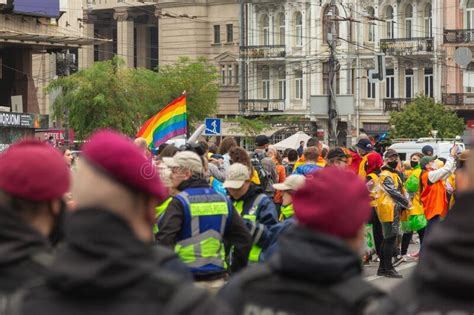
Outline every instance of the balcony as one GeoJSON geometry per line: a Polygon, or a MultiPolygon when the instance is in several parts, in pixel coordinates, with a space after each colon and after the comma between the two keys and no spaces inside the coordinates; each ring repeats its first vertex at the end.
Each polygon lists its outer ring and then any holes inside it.
{"type": "Polygon", "coordinates": [[[285,107],[285,100],[281,99],[248,99],[244,100],[240,100],[240,108],[242,113],[251,114],[256,113],[261,114],[265,113],[270,114],[280,114],[284,111],[285,107]]]}
{"type": "Polygon", "coordinates": [[[285,45],[263,45],[259,46],[245,46],[241,47],[240,52],[240,57],[246,59],[266,60],[271,59],[282,59],[286,57],[286,52],[285,45]]]}
{"type": "Polygon", "coordinates": [[[442,98],[442,100],[443,104],[449,106],[454,109],[474,109],[474,93],[443,93],[442,98]]]}
{"type": "Polygon", "coordinates": [[[455,30],[444,30],[444,43],[447,44],[471,43],[473,43],[474,45],[474,29],[457,29],[455,30]]]}
{"type": "Polygon", "coordinates": [[[384,99],[383,100],[383,111],[386,112],[401,111],[403,108],[405,106],[413,100],[409,98],[386,98],[384,99]]]}
{"type": "Polygon", "coordinates": [[[380,48],[385,54],[393,56],[416,56],[431,55],[433,52],[433,38],[399,38],[395,39],[384,39],[380,40],[380,48]]]}

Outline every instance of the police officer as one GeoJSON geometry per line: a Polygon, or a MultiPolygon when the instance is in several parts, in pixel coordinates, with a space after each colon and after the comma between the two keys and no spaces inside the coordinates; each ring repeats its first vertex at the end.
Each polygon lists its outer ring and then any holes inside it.
{"type": "Polygon", "coordinates": [[[360,308],[364,307],[369,298],[380,295],[379,291],[363,280],[359,253],[364,241],[365,222],[370,218],[370,200],[366,186],[356,175],[348,171],[330,167],[314,173],[312,177],[307,179],[303,187],[297,190],[293,196],[294,210],[298,223],[281,235],[279,239],[279,248],[268,261],[247,270],[230,280],[219,294],[235,310],[236,314],[359,314],[360,308]],[[341,198],[340,192],[344,192],[344,198],[341,198]]]}
{"type": "Polygon", "coordinates": [[[181,259],[190,269],[199,286],[214,290],[222,286],[228,274],[224,242],[233,246],[232,261],[230,267],[230,272],[236,272],[243,268],[247,265],[247,258],[251,245],[250,236],[242,220],[228,198],[209,187],[201,158],[196,153],[189,151],[181,151],[171,158],[164,158],[163,161],[172,171],[171,179],[173,187],[180,191],[169,204],[158,224],[159,231],[155,237],[158,243],[174,249],[181,259]]]}
{"type": "Polygon", "coordinates": [[[273,229],[278,223],[277,215],[274,203],[264,192],[262,188],[252,183],[250,176],[250,171],[248,167],[239,163],[233,163],[229,169],[226,176],[226,180],[223,185],[228,191],[233,201],[234,206],[242,217],[252,237],[253,246],[249,258],[249,262],[254,263],[261,261],[262,250],[266,249],[271,243],[273,239],[273,229]]]}
{"type": "Polygon", "coordinates": [[[44,274],[50,258],[51,247],[48,241],[48,237],[60,230],[60,219],[65,207],[61,197],[69,190],[70,174],[67,165],[58,151],[48,144],[32,140],[26,140],[13,145],[4,153],[0,155],[0,280],[0,293],[10,293],[26,282],[44,274]]]}
{"type": "Polygon", "coordinates": [[[86,142],[74,179],[73,192],[79,208],[66,218],[65,226],[66,240],[52,265],[46,280],[20,292],[8,308],[22,315],[99,314],[103,315],[148,314],[227,314],[205,291],[194,288],[191,283],[186,283],[159,264],[160,253],[153,250],[152,243],[153,237],[152,228],[155,218],[155,205],[167,197],[166,191],[160,182],[158,173],[151,163],[133,143],[130,139],[111,131],[99,131],[86,142]]]}

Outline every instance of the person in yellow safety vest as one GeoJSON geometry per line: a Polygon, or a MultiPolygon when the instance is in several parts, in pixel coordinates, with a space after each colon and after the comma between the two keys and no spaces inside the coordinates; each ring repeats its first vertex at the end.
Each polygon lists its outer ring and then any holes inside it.
{"type": "Polygon", "coordinates": [[[174,249],[183,262],[188,266],[199,286],[214,290],[223,285],[228,274],[224,242],[233,248],[230,272],[236,272],[246,267],[251,246],[251,240],[250,235],[242,219],[232,205],[230,199],[210,188],[204,172],[203,164],[199,155],[191,151],[181,151],[171,158],[164,158],[163,162],[172,170],[171,180],[173,188],[177,189],[179,193],[170,202],[158,224],[159,231],[156,235],[157,243],[174,249]]]}
{"type": "Polygon", "coordinates": [[[273,237],[272,228],[278,224],[276,209],[271,199],[264,193],[262,189],[251,182],[250,175],[250,171],[248,167],[239,163],[235,163],[229,168],[224,186],[228,191],[233,201],[234,206],[241,215],[252,237],[253,245],[249,258],[249,262],[254,263],[261,261],[261,253],[272,243],[273,237]]]}
{"type": "MultiPolygon", "coordinates": [[[[312,147],[316,147],[318,150],[318,152],[321,152],[322,148],[322,146],[318,138],[316,137],[312,137],[307,141],[306,148],[312,147]]],[[[300,166],[305,164],[306,162],[304,155],[297,160],[297,161],[294,165],[293,172],[300,166]]],[[[327,163],[322,156],[319,156],[316,165],[322,168],[324,168],[325,167],[327,163]]]]}

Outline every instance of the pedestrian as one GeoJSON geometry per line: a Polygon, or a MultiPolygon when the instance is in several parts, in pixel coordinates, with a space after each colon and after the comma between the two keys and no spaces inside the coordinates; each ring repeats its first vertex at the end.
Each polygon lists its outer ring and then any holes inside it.
{"type": "Polygon", "coordinates": [[[425,232],[425,238],[427,236],[434,225],[442,218],[446,216],[448,208],[448,203],[446,191],[446,187],[444,182],[455,170],[456,165],[455,160],[457,156],[458,146],[454,145],[451,150],[445,165],[439,169],[435,157],[427,155],[421,159],[420,164],[422,170],[421,175],[421,200],[426,218],[428,220],[425,232]]]}
{"type": "Polygon", "coordinates": [[[317,148],[313,146],[311,147],[307,147],[304,151],[303,156],[305,160],[304,164],[299,166],[295,168],[294,174],[298,174],[306,176],[308,176],[316,171],[321,169],[321,168],[318,164],[319,156],[319,152],[317,148]]]}
{"type": "Polygon", "coordinates": [[[471,155],[466,165],[466,181],[465,191],[459,195],[453,208],[448,214],[443,222],[434,226],[431,235],[425,238],[422,251],[422,256],[410,278],[403,282],[393,290],[387,300],[379,303],[380,307],[370,314],[404,315],[409,314],[472,314],[474,310],[474,280],[472,276],[474,272],[474,230],[471,225],[474,220],[474,213],[471,208],[474,203],[474,160],[471,155]]]}
{"type": "Polygon", "coordinates": [[[257,173],[264,193],[271,198],[273,198],[275,193],[273,186],[273,184],[278,182],[278,174],[275,163],[271,157],[267,156],[267,152],[270,144],[270,140],[267,136],[263,135],[258,135],[255,139],[255,150],[250,155],[251,160],[253,168],[255,169],[257,173]]]}
{"type": "Polygon", "coordinates": [[[348,171],[332,167],[317,172],[310,178],[306,179],[305,185],[293,194],[294,210],[298,223],[280,236],[279,248],[268,261],[255,268],[247,270],[233,278],[219,294],[238,314],[361,314],[370,300],[381,295],[380,291],[363,279],[359,253],[364,241],[365,223],[370,216],[369,195],[364,183],[354,174],[348,171]],[[344,198],[340,197],[340,191],[344,191],[344,198]]]}
{"type": "Polygon", "coordinates": [[[199,144],[201,145],[205,152],[203,157],[205,160],[206,158],[208,175],[212,182],[215,178],[216,179],[222,183],[225,179],[225,170],[223,165],[224,161],[223,158],[220,162],[218,159],[212,159],[209,155],[209,147],[207,143],[203,141],[200,141],[199,144]]]}
{"type": "Polygon", "coordinates": [[[229,154],[231,165],[235,163],[240,163],[246,166],[247,166],[250,171],[251,177],[251,181],[256,185],[261,187],[261,184],[260,179],[257,172],[254,168],[248,153],[246,150],[240,147],[233,147],[229,152],[229,154]]]}
{"type": "MultiPolygon", "coordinates": [[[[378,276],[383,276],[391,278],[402,278],[402,276],[396,271],[392,262],[392,257],[395,251],[395,246],[400,227],[400,221],[401,211],[410,208],[409,202],[406,196],[401,177],[397,169],[399,165],[399,155],[394,149],[388,149],[384,155],[384,165],[380,174],[379,179],[381,187],[381,194],[377,202],[377,211],[378,217],[382,225],[383,235],[383,239],[380,251],[381,252],[380,263],[377,273],[378,276]]],[[[402,257],[398,257],[395,264],[402,260],[402,257]]]]}
{"type": "Polygon", "coordinates": [[[364,168],[367,162],[368,157],[371,155],[378,154],[378,153],[374,151],[374,147],[372,143],[369,139],[363,138],[362,137],[356,145],[356,146],[357,153],[361,156],[361,162],[360,160],[358,175],[365,179],[367,175],[364,168]]]}
{"type": "Polygon", "coordinates": [[[300,141],[300,144],[297,150],[298,157],[301,157],[303,155],[304,147],[305,142],[304,141],[300,141]]]}
{"type": "MultiPolygon", "coordinates": [[[[64,194],[69,190],[70,182],[70,172],[62,156],[53,147],[46,143],[34,140],[24,140],[9,147],[0,157],[0,292],[0,299],[3,303],[3,294],[11,293],[25,283],[46,274],[48,264],[52,256],[52,248],[48,238],[56,238],[55,234],[59,233],[62,228],[62,221],[64,217],[65,203],[62,199],[64,194]]],[[[0,305],[0,313],[2,313],[2,305],[0,305]]]]}
{"type": "MultiPolygon", "coordinates": [[[[273,161],[276,166],[278,177],[278,179],[277,183],[282,183],[285,181],[286,177],[286,172],[285,168],[282,163],[282,160],[281,156],[277,150],[273,147],[269,147],[267,155],[272,158],[273,161]]],[[[282,192],[278,190],[275,189],[275,194],[273,200],[278,215],[279,217],[281,207],[282,205],[282,192]]]]}
{"type": "Polygon", "coordinates": [[[248,167],[239,163],[233,163],[228,172],[224,186],[228,191],[234,206],[237,211],[242,217],[251,235],[253,245],[249,255],[249,263],[256,263],[261,261],[261,252],[267,248],[272,243],[272,228],[278,224],[277,214],[272,200],[263,192],[262,188],[252,183],[250,177],[250,171],[248,167]]]}
{"type": "Polygon", "coordinates": [[[72,168],[74,158],[71,151],[68,147],[66,147],[62,146],[64,147],[59,148],[59,150],[65,162],[69,169],[73,169],[72,168]]]}
{"type": "Polygon", "coordinates": [[[181,264],[175,255],[167,250],[152,246],[152,227],[156,202],[166,198],[166,191],[159,181],[159,177],[151,163],[129,139],[113,131],[99,131],[90,138],[83,147],[83,153],[74,178],[73,192],[78,204],[78,209],[66,218],[65,228],[67,237],[63,247],[52,264],[46,279],[21,292],[10,307],[19,315],[40,315],[79,314],[83,313],[107,315],[134,314],[219,314],[228,312],[203,290],[199,290],[183,280],[178,274],[167,268],[181,264]],[[186,297],[199,296],[198,301],[186,297]]]}
{"type": "Polygon", "coordinates": [[[146,158],[150,158],[151,157],[151,153],[148,146],[146,139],[141,137],[139,137],[134,140],[134,143],[139,149],[146,158]]]}
{"type": "Polygon", "coordinates": [[[335,147],[337,148],[330,149],[327,155],[327,166],[330,166],[342,168],[348,168],[350,163],[349,164],[350,158],[350,154],[346,153],[343,148],[335,147]]]}
{"type": "Polygon", "coordinates": [[[228,276],[228,272],[237,272],[246,266],[251,244],[250,235],[244,223],[228,198],[210,188],[204,173],[204,169],[201,158],[193,151],[181,151],[171,158],[164,158],[164,162],[172,171],[172,186],[180,192],[170,202],[158,224],[159,231],[156,236],[157,243],[175,250],[183,262],[187,265],[198,285],[212,291],[217,289],[223,285],[228,276]],[[229,271],[227,267],[224,242],[233,246],[232,259],[229,271]]]}
{"type": "Polygon", "coordinates": [[[295,169],[295,165],[298,159],[298,154],[296,150],[292,149],[288,152],[288,163],[286,166],[286,175],[288,176],[292,174],[294,169],[295,169]]]}
{"type": "MultiPolygon", "coordinates": [[[[315,147],[318,151],[319,152],[321,152],[322,146],[322,145],[317,137],[311,137],[311,138],[307,140],[306,147],[307,148],[311,147],[315,147]]],[[[295,171],[298,166],[306,164],[305,163],[304,153],[303,151],[303,156],[301,156],[295,164],[293,171],[295,171]]],[[[326,166],[326,161],[321,157],[323,156],[319,156],[317,163],[317,166],[321,167],[321,168],[326,166]]]]}
{"type": "Polygon", "coordinates": [[[229,152],[232,148],[237,147],[239,146],[233,137],[227,137],[222,140],[218,149],[218,153],[224,157],[224,160],[223,167],[226,173],[230,166],[230,159],[229,152]]]}
{"type": "Polygon", "coordinates": [[[422,154],[423,152],[424,156],[432,157],[434,153],[434,150],[432,146],[430,145],[424,145],[422,149],[422,154]]]}

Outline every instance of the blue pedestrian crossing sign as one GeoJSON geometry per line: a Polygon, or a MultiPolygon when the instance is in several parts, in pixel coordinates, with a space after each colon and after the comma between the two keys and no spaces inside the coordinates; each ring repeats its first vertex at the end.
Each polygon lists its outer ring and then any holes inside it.
{"type": "Polygon", "coordinates": [[[221,119],[217,118],[206,118],[205,121],[205,128],[204,135],[208,136],[219,135],[221,134],[221,119]]]}

